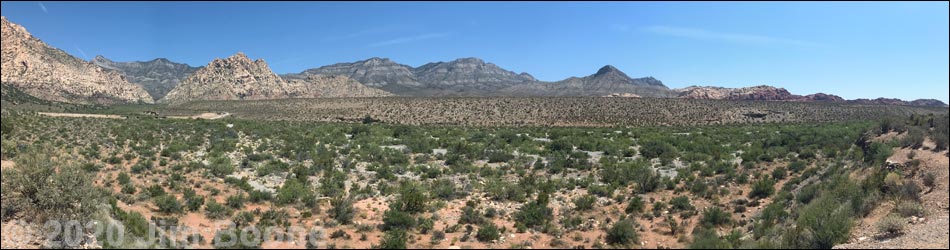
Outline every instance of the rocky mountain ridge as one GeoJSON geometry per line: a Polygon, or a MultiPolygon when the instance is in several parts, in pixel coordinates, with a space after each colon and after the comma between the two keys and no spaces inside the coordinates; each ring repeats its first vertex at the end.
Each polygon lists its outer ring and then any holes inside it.
{"type": "Polygon", "coordinates": [[[0,76],[2,83],[18,89],[28,94],[42,99],[60,102],[91,104],[140,103],[152,103],[153,99],[143,88],[127,81],[125,77],[118,73],[110,71],[75,57],[62,50],[54,48],[34,37],[23,27],[9,21],[6,17],[2,17],[0,28],[2,32],[2,61],[2,72],[0,76]]]}
{"type": "Polygon", "coordinates": [[[138,61],[132,62],[115,62],[100,55],[95,57],[91,62],[103,68],[116,71],[125,76],[129,82],[140,86],[146,90],[155,100],[160,100],[179,84],[183,80],[201,68],[195,67],[182,63],[176,63],[164,58],[160,58],[145,62],[138,61]]]}

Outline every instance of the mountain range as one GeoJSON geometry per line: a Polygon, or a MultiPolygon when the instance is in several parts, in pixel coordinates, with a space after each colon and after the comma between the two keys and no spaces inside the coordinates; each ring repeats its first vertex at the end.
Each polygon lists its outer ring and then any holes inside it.
{"type": "Polygon", "coordinates": [[[224,59],[216,59],[202,67],[196,67],[162,58],[144,62],[116,62],[100,55],[87,62],[52,47],[33,37],[21,26],[10,22],[4,17],[2,21],[3,38],[2,57],[2,83],[39,98],[53,101],[77,103],[158,103],[177,104],[199,100],[251,100],[297,98],[321,98],[406,96],[413,97],[494,96],[554,96],[633,97],[767,101],[819,102],[886,105],[947,106],[943,102],[936,100],[907,101],[881,98],[872,100],[864,99],[848,101],[838,96],[821,93],[803,96],[793,94],[782,88],[763,86],[739,88],[703,87],[694,86],[682,89],[671,89],[653,77],[633,78],[609,64],[590,76],[572,77],[556,82],[539,81],[529,73],[517,73],[477,58],[463,58],[447,62],[435,62],[416,67],[401,64],[386,58],[375,58],[349,63],[341,63],[305,70],[299,73],[280,75],[274,73],[263,59],[252,60],[241,52],[224,59]]]}

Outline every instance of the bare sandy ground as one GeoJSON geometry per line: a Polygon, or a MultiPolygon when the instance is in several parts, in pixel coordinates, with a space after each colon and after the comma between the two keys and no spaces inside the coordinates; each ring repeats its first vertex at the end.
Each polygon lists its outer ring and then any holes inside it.
{"type": "Polygon", "coordinates": [[[167,118],[174,119],[196,119],[215,120],[225,118],[231,115],[228,113],[224,113],[220,114],[216,113],[203,113],[198,115],[192,116],[170,116],[167,118]]]}
{"type": "Polygon", "coordinates": [[[3,170],[4,169],[10,168],[14,166],[14,162],[10,161],[4,161],[6,160],[2,161],[2,164],[0,164],[0,168],[1,166],[3,170]]]}
{"type": "Polygon", "coordinates": [[[125,117],[116,115],[110,115],[88,114],[83,114],[61,113],[47,113],[41,112],[37,114],[46,116],[55,117],[60,117],[83,118],[89,118],[112,119],[125,119],[125,117]]]}

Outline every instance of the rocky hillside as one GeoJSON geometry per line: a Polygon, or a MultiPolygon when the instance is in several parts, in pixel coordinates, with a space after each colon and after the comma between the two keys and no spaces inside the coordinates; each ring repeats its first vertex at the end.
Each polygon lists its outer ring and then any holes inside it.
{"type": "Polygon", "coordinates": [[[367,60],[350,63],[343,63],[307,70],[299,74],[290,74],[283,77],[290,79],[297,79],[303,76],[316,74],[345,76],[354,79],[367,86],[382,89],[396,94],[408,96],[480,96],[491,95],[501,89],[517,84],[536,81],[532,76],[526,73],[519,74],[504,69],[494,64],[475,58],[467,58],[446,62],[430,63],[417,68],[397,63],[389,59],[383,58],[372,58],[367,60]]]}
{"type": "Polygon", "coordinates": [[[176,63],[164,58],[160,58],[145,62],[115,62],[102,56],[97,56],[91,62],[99,66],[107,69],[114,70],[125,76],[128,81],[143,88],[156,100],[160,100],[179,84],[180,82],[200,68],[181,63],[176,63]]]}
{"type": "Polygon", "coordinates": [[[391,93],[378,89],[368,87],[363,85],[357,81],[344,76],[332,75],[307,75],[301,79],[285,79],[288,83],[288,96],[292,98],[330,98],[353,97],[385,97],[392,96],[391,93]]]}
{"type": "Polygon", "coordinates": [[[388,96],[388,93],[363,86],[345,77],[330,77],[315,75],[299,76],[295,79],[285,80],[273,72],[266,63],[260,59],[253,61],[242,52],[225,59],[216,59],[184,80],[163,99],[164,103],[176,104],[198,100],[254,100],[323,97],[340,97],[357,96],[361,97],[380,96],[388,96]]]}
{"type": "Polygon", "coordinates": [[[335,75],[346,76],[370,87],[381,88],[391,88],[395,86],[417,87],[421,85],[416,79],[412,67],[396,63],[389,59],[381,58],[372,58],[367,60],[351,63],[341,63],[307,70],[299,74],[293,74],[285,75],[284,78],[295,79],[306,78],[307,75],[335,75]]]}
{"type": "Polygon", "coordinates": [[[413,70],[418,80],[423,83],[425,88],[437,95],[477,96],[492,95],[502,89],[516,85],[537,81],[534,77],[526,73],[519,74],[505,69],[477,58],[464,58],[448,62],[429,63],[413,70]]]}
{"type": "Polygon", "coordinates": [[[602,68],[595,74],[582,78],[574,77],[561,81],[552,83],[538,82],[513,86],[501,91],[507,95],[518,96],[630,96],[657,97],[674,97],[673,92],[668,89],[662,82],[652,77],[640,78],[631,78],[617,68],[608,65],[602,68]]]}
{"type": "Polygon", "coordinates": [[[97,103],[102,104],[125,103],[151,103],[154,101],[143,88],[127,81],[121,74],[106,70],[93,64],[72,56],[62,50],[54,48],[34,37],[23,27],[13,23],[2,17],[2,72],[0,79],[3,83],[17,88],[28,94],[42,99],[54,101],[86,104],[97,103]]]}

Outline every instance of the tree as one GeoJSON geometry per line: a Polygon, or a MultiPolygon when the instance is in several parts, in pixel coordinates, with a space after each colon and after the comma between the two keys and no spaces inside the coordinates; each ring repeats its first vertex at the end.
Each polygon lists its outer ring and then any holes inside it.
{"type": "Polygon", "coordinates": [[[627,247],[631,246],[639,242],[639,236],[637,233],[633,223],[627,220],[623,220],[614,224],[607,232],[606,238],[606,242],[611,245],[627,247]]]}

